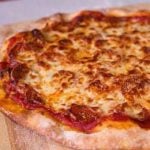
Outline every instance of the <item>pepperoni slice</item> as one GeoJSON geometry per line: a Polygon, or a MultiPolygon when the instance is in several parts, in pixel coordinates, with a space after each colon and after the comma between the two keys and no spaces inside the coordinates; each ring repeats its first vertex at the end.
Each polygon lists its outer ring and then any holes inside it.
{"type": "Polygon", "coordinates": [[[31,87],[27,85],[25,87],[25,97],[28,103],[33,104],[35,104],[39,105],[44,104],[44,103],[42,99],[38,93],[39,92],[37,92],[31,87]]]}
{"type": "Polygon", "coordinates": [[[79,105],[75,104],[74,103],[71,107],[70,111],[76,118],[76,119],[81,121],[82,122],[91,122],[95,120],[96,118],[95,114],[91,109],[86,106],[79,105]]]}
{"type": "Polygon", "coordinates": [[[120,112],[116,112],[114,113],[108,117],[110,119],[114,121],[124,121],[129,120],[129,117],[124,114],[120,112]]]}
{"type": "Polygon", "coordinates": [[[38,92],[28,85],[21,85],[15,86],[17,85],[11,82],[10,82],[6,84],[5,89],[6,87],[6,92],[9,96],[12,99],[27,109],[31,109],[31,110],[35,109],[40,108],[46,111],[55,119],[56,119],[61,122],[74,128],[85,132],[88,133],[98,125],[108,120],[117,121],[122,121],[124,122],[130,120],[137,123],[140,127],[147,129],[149,129],[150,127],[150,121],[149,117],[148,112],[145,112],[145,115],[143,119],[142,120],[138,120],[135,118],[131,118],[131,117],[121,113],[122,112],[115,112],[107,116],[102,116],[96,112],[91,108],[87,106],[83,105],[72,104],[70,109],[68,111],[56,113],[55,110],[46,107],[43,100],[38,92]]]}
{"type": "Polygon", "coordinates": [[[15,58],[19,52],[23,47],[23,43],[17,43],[15,46],[10,49],[9,49],[8,53],[8,57],[10,60],[15,59],[15,58]]]}
{"type": "Polygon", "coordinates": [[[99,120],[99,115],[91,108],[87,106],[83,105],[72,104],[71,109],[70,107],[70,112],[72,113],[75,118],[73,122],[74,122],[75,125],[77,121],[79,123],[78,126],[81,126],[79,127],[85,130],[88,130],[94,127],[98,124],[99,120]]]}
{"type": "Polygon", "coordinates": [[[9,63],[5,62],[0,62],[0,72],[1,72],[9,68],[9,63]]]}
{"type": "Polygon", "coordinates": [[[9,96],[11,98],[18,103],[24,107],[28,109],[33,109],[38,108],[44,106],[44,102],[39,93],[33,89],[33,88],[26,84],[18,85],[17,85],[13,82],[7,82],[9,83],[5,83],[5,90],[6,92],[9,96]]]}
{"type": "Polygon", "coordinates": [[[24,77],[29,71],[28,67],[24,64],[16,64],[18,65],[14,67],[11,71],[11,75],[10,75],[12,80],[17,81],[24,77]]]}
{"type": "Polygon", "coordinates": [[[0,77],[2,77],[4,72],[8,70],[9,68],[9,63],[5,62],[0,62],[0,77]]]}

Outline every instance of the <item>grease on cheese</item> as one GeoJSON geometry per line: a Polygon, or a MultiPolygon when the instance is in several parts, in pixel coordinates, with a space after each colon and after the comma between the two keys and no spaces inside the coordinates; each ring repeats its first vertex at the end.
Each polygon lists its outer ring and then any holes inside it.
{"type": "Polygon", "coordinates": [[[68,110],[73,103],[84,105],[95,108],[99,112],[108,115],[113,112],[119,107],[121,107],[125,104],[127,104],[127,109],[125,109],[126,113],[132,116],[138,116],[142,110],[143,107],[150,110],[150,90],[149,86],[150,79],[147,75],[150,71],[149,64],[140,63],[148,54],[143,53],[143,47],[150,48],[150,23],[131,22],[121,21],[112,26],[111,22],[99,21],[94,20],[90,21],[86,21],[84,26],[77,26],[74,30],[61,32],[62,31],[55,31],[49,27],[49,30],[43,29],[42,31],[47,41],[43,49],[39,51],[25,51],[18,53],[17,60],[27,64],[30,69],[29,73],[26,76],[21,82],[29,84],[42,95],[46,105],[53,107],[55,111],[68,110]],[[127,82],[128,78],[133,78],[131,74],[128,73],[132,71],[139,78],[143,78],[136,84],[133,79],[131,85],[127,82]],[[135,107],[137,105],[141,106],[139,108],[135,107]],[[141,83],[143,87],[139,87],[141,83]],[[140,90],[136,89],[136,85],[140,90]],[[123,88],[125,92],[121,92],[123,88]],[[135,111],[129,107],[133,107],[135,111]]]}

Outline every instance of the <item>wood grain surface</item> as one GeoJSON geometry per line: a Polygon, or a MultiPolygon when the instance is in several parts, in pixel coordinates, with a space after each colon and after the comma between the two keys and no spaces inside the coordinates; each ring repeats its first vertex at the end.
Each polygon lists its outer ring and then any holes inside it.
{"type": "Polygon", "coordinates": [[[5,118],[0,112],[0,150],[11,150],[11,148],[9,138],[8,132],[5,120],[5,118]]]}
{"type": "MultiPolygon", "coordinates": [[[[13,122],[6,117],[4,117],[0,112],[0,150],[72,150],[57,143],[50,139],[43,136],[41,136],[32,131],[21,126],[13,122]]],[[[131,10],[131,8],[135,10],[138,9],[150,9],[150,4],[136,4],[138,5],[131,6],[126,8],[131,10]]]]}

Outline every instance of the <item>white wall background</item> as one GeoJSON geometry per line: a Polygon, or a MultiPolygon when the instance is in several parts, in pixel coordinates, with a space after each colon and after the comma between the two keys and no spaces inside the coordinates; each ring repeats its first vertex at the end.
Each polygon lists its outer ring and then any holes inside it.
{"type": "Polygon", "coordinates": [[[150,0],[10,0],[12,1],[0,2],[0,23],[1,25],[25,20],[35,19],[39,18],[43,16],[47,16],[53,13],[60,12],[68,12],[75,11],[83,9],[102,8],[117,6],[121,6],[131,4],[149,2],[150,4],[150,0]]]}

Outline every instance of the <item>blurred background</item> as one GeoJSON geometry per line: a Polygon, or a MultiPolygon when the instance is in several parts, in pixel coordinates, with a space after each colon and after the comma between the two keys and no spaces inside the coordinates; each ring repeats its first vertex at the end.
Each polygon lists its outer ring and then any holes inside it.
{"type": "Polygon", "coordinates": [[[36,19],[41,17],[44,16],[48,16],[53,13],[60,12],[71,12],[83,9],[94,9],[99,8],[114,7],[128,5],[132,4],[141,3],[150,2],[150,0],[0,0],[0,25],[1,25],[28,20],[36,19]]]}

